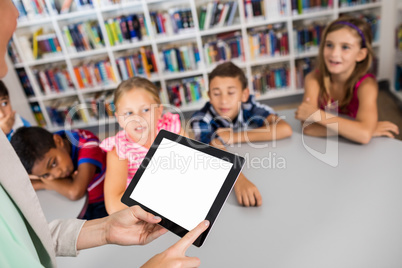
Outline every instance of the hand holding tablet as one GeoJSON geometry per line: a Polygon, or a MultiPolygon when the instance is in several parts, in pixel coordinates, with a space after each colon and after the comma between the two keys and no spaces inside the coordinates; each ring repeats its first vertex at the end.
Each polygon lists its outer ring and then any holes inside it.
{"type": "Polygon", "coordinates": [[[162,221],[159,224],[176,234],[182,237],[190,230],[194,229],[203,220],[209,220],[210,226],[193,244],[200,247],[206,238],[213,224],[235,183],[244,163],[244,158],[235,155],[167,131],[161,130],[125,192],[122,198],[122,202],[129,206],[139,205],[145,210],[161,217],[162,221]]]}

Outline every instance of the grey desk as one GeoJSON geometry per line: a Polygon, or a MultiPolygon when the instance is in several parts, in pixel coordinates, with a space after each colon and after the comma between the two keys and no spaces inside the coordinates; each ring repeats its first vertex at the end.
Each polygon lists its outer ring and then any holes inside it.
{"type": "Polygon", "coordinates": [[[60,194],[54,191],[41,190],[36,192],[38,196],[38,198],[47,220],[49,222],[55,219],[60,219],[77,218],[80,214],[84,213],[87,203],[87,196],[84,197],[76,201],[72,201],[68,199],[60,194]]]}
{"type": "MultiPolygon", "coordinates": [[[[257,149],[245,144],[229,149],[249,158],[244,170],[245,175],[258,186],[263,197],[263,206],[256,208],[246,208],[238,206],[233,192],[222,210],[210,234],[202,248],[191,247],[186,254],[201,257],[201,267],[238,267],[307,268],[374,267],[402,267],[402,142],[386,138],[376,138],[367,145],[358,145],[342,139],[337,144],[336,139],[327,140],[322,138],[305,137],[303,146],[300,123],[293,118],[293,110],[281,113],[292,126],[294,133],[291,138],[280,141],[256,144],[264,148],[257,149]],[[327,143],[329,153],[339,160],[335,167],[326,164],[310,152],[317,151],[324,154],[327,143]]],[[[82,251],[77,258],[58,258],[59,267],[138,267],[155,254],[162,251],[179,239],[175,235],[169,233],[147,246],[122,247],[110,245],[82,251]]]]}

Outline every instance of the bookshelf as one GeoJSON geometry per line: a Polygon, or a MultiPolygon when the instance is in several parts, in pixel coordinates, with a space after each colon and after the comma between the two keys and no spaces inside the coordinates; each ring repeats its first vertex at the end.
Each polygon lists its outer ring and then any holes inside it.
{"type": "Polygon", "coordinates": [[[391,87],[392,91],[397,98],[402,102],[402,1],[395,1],[395,7],[396,12],[395,13],[395,35],[394,37],[395,41],[394,48],[396,56],[395,56],[393,64],[394,64],[393,76],[391,80],[391,87]]]}
{"type": "MultiPolygon", "coordinates": [[[[13,0],[15,4],[43,3],[41,12],[20,17],[9,53],[35,115],[49,130],[54,131],[63,127],[55,122],[55,117],[65,116],[68,106],[85,107],[72,116],[72,127],[83,127],[114,123],[111,112],[100,115],[93,110],[104,104],[111,106],[111,94],[122,79],[132,75],[145,76],[161,88],[161,101],[166,104],[179,105],[180,111],[191,111],[201,108],[206,100],[208,74],[217,64],[229,59],[243,69],[249,79],[249,89],[261,100],[302,94],[303,74],[313,67],[318,51],[317,36],[326,23],[345,13],[357,15],[369,14],[382,19],[384,1],[345,0],[298,1],[290,0],[265,1],[233,0],[222,1],[180,0],[163,1],[151,0],[70,0],[71,6],[62,8],[67,0],[13,0]],[[35,55],[31,39],[36,34],[39,39],[55,40],[60,46],[48,47],[45,54],[41,49],[35,55]],[[302,31],[313,39],[301,46],[297,44],[302,31]],[[322,6],[298,7],[296,3],[321,3],[322,6]],[[44,37],[38,31],[43,31],[44,37]]],[[[381,44],[376,40],[375,49],[378,54],[384,53],[381,44]]]]}

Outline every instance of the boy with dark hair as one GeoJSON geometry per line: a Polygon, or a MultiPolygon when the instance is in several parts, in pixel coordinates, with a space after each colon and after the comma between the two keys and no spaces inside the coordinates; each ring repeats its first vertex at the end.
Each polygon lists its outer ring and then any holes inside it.
{"type": "Polygon", "coordinates": [[[11,137],[18,128],[24,126],[30,126],[30,123],[27,121],[14,111],[12,109],[9,96],[8,90],[4,83],[0,79],[0,126],[1,130],[5,133],[9,141],[11,137]]]}
{"type": "Polygon", "coordinates": [[[77,200],[81,198],[88,192],[88,206],[83,219],[89,219],[101,218],[108,215],[104,204],[103,187],[106,168],[106,155],[99,147],[99,140],[95,135],[88,131],[84,130],[60,131],[53,134],[42,128],[38,127],[23,127],[18,129],[12,137],[11,143],[30,177],[35,190],[43,189],[54,190],[65,196],[71,200],[77,200]]]}
{"type": "MultiPolygon", "coordinates": [[[[272,108],[255,101],[254,96],[250,95],[247,85],[247,79],[244,73],[241,69],[231,62],[226,62],[217,66],[209,75],[209,86],[208,95],[210,99],[201,110],[193,114],[190,123],[196,139],[200,141],[222,149],[224,149],[224,145],[231,145],[236,143],[249,142],[266,141],[280,139],[291,136],[292,130],[288,124],[277,116],[272,108]]],[[[258,206],[262,204],[262,198],[257,188],[241,173],[238,180],[235,185],[234,189],[239,203],[246,206],[258,206]]]]}

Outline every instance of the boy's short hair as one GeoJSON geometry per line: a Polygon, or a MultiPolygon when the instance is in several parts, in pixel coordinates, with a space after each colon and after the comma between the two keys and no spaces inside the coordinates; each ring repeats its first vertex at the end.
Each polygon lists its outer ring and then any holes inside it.
{"type": "Polygon", "coordinates": [[[237,66],[230,61],[220,64],[212,70],[208,77],[209,81],[209,85],[213,79],[213,78],[218,77],[228,77],[235,78],[237,77],[240,81],[242,85],[243,90],[247,88],[247,79],[243,71],[237,66]]]}
{"type": "Polygon", "coordinates": [[[11,139],[11,144],[16,152],[28,174],[31,174],[34,163],[38,160],[41,160],[50,149],[57,148],[53,138],[53,134],[46,130],[40,127],[20,127],[14,134],[11,139]]]}
{"type": "Polygon", "coordinates": [[[8,97],[9,95],[8,89],[7,88],[3,82],[3,81],[0,80],[0,97],[4,97],[4,96],[8,97]]]}

